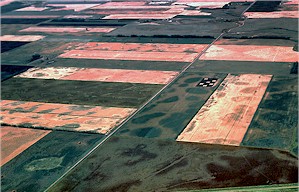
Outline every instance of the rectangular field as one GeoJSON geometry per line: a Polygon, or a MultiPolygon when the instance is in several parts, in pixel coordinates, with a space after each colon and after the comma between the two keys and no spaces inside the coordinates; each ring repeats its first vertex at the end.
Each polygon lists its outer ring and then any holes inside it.
{"type": "Polygon", "coordinates": [[[166,84],[174,78],[179,72],[167,71],[160,71],[138,70],[109,69],[87,68],[65,67],[49,67],[47,68],[33,68],[15,77],[27,78],[48,79],[76,80],[85,81],[90,81],[113,82],[138,83],[151,84],[166,84]]]}
{"type": "Polygon", "coordinates": [[[60,55],[59,57],[62,58],[86,59],[94,59],[115,60],[135,60],[156,61],[168,61],[187,62],[191,62],[195,59],[198,54],[196,53],[174,53],[166,52],[168,53],[162,52],[147,52],[129,51],[131,52],[125,51],[97,51],[77,50],[72,50],[68,52],[60,55]]]}
{"type": "Polygon", "coordinates": [[[196,57],[206,46],[202,44],[182,44],[144,43],[146,44],[138,43],[107,43],[95,42],[91,42],[78,47],[74,50],[72,50],[60,55],[59,57],[64,58],[70,58],[93,59],[116,60],[134,60],[157,61],[169,61],[188,62],[192,62],[196,57]]]}
{"type": "Polygon", "coordinates": [[[168,9],[171,7],[167,6],[156,6],[146,5],[146,2],[107,2],[107,3],[99,5],[96,6],[91,8],[93,10],[115,10],[120,9],[124,10],[129,9],[168,9]]]}
{"type": "Polygon", "coordinates": [[[137,14],[139,13],[135,14],[133,13],[131,14],[113,14],[105,17],[102,19],[170,19],[176,16],[176,14],[164,14],[166,13],[162,14],[137,14]]]}
{"type": "Polygon", "coordinates": [[[289,151],[296,155],[298,154],[298,76],[292,76],[288,77],[284,76],[274,76],[272,80],[269,85],[264,97],[259,106],[258,110],[257,110],[245,136],[242,142],[243,146],[259,147],[264,148],[275,148],[284,150],[289,151]]]}
{"type": "Polygon", "coordinates": [[[215,144],[234,145],[240,145],[254,114],[257,109],[260,102],[271,79],[270,75],[247,74],[239,75],[231,75],[229,74],[218,88],[207,101],[205,104],[198,112],[180,135],[178,136],[177,141],[194,142],[215,144]]]}
{"type": "Polygon", "coordinates": [[[116,126],[124,120],[128,116],[136,110],[133,108],[101,107],[101,106],[73,105],[52,103],[30,102],[25,102],[10,100],[2,100],[1,104],[2,110],[2,118],[1,123],[9,125],[20,126],[25,125],[29,126],[33,128],[38,128],[40,127],[48,129],[69,130],[75,131],[92,132],[100,133],[105,134],[116,126]]]}
{"type": "Polygon", "coordinates": [[[273,12],[248,12],[244,14],[246,17],[251,18],[299,18],[299,16],[298,11],[277,11],[273,12]]]}
{"type": "Polygon", "coordinates": [[[155,93],[163,87],[163,85],[151,84],[124,83],[110,82],[80,81],[64,80],[42,79],[16,78],[12,78],[2,82],[1,96],[3,100],[8,100],[31,101],[36,102],[59,103],[65,104],[86,105],[97,105],[109,107],[126,107],[133,108],[137,107],[149,99],[155,93]]]}
{"type": "Polygon", "coordinates": [[[185,5],[185,4],[190,6],[197,7],[197,9],[202,8],[208,8],[212,9],[217,8],[221,8],[225,5],[229,3],[229,1],[217,2],[202,2],[190,1],[180,0],[176,2],[173,4],[180,5],[185,5]]]}
{"type": "Polygon", "coordinates": [[[200,58],[200,60],[221,60],[244,61],[258,61],[281,62],[294,62],[298,61],[299,53],[293,50],[293,47],[282,46],[278,46],[246,45],[212,45],[200,58]]]}
{"type": "Polygon", "coordinates": [[[108,42],[89,42],[76,48],[78,50],[92,50],[113,51],[129,51],[150,52],[174,52],[179,53],[183,52],[194,53],[199,53],[208,45],[204,44],[178,44],[156,43],[128,43],[108,42]]]}
{"type": "Polygon", "coordinates": [[[97,4],[47,4],[47,7],[54,7],[56,8],[50,10],[53,11],[58,11],[69,10],[73,10],[77,12],[87,9],[91,8],[92,7],[99,5],[97,4]]]}
{"type": "Polygon", "coordinates": [[[53,33],[76,33],[80,32],[95,33],[107,33],[112,31],[116,28],[100,28],[90,27],[86,28],[80,27],[30,27],[19,31],[22,32],[36,32],[53,33]]]}
{"type": "Polygon", "coordinates": [[[44,38],[44,36],[38,35],[2,35],[4,36],[0,36],[0,41],[12,41],[17,42],[15,41],[24,42],[28,42],[37,41],[44,38]]]}
{"type": "Polygon", "coordinates": [[[42,11],[43,11],[49,8],[45,7],[40,7],[30,6],[28,7],[27,7],[15,10],[16,11],[39,11],[37,12],[42,11]]]}
{"type": "MultiPolygon", "coordinates": [[[[11,50],[22,46],[30,42],[23,41],[17,42],[19,41],[1,41],[1,53],[6,52],[11,50]]],[[[2,73],[2,70],[1,71],[2,73]]]]}
{"type": "Polygon", "coordinates": [[[50,131],[21,128],[17,128],[8,126],[1,126],[0,131],[1,129],[1,166],[2,166],[27,149],[32,145],[45,136],[49,133],[52,131],[50,131]]]}

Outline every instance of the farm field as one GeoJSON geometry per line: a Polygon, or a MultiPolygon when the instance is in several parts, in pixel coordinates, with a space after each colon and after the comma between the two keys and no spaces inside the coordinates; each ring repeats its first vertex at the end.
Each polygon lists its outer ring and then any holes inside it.
{"type": "Polygon", "coordinates": [[[34,1],[14,0],[2,0],[1,5],[1,129],[1,191],[45,191],[49,192],[64,191],[114,192],[189,191],[298,191],[298,184],[298,0],[273,1],[235,0],[128,0],[38,0],[34,1]]]}

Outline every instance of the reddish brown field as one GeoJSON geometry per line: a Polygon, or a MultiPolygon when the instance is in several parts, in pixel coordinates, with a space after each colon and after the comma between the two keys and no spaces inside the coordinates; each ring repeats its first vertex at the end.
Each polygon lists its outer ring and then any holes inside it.
{"type": "Polygon", "coordinates": [[[277,46],[264,46],[244,45],[213,45],[199,58],[202,60],[221,60],[244,61],[257,61],[280,62],[293,62],[298,61],[299,52],[294,52],[293,47],[277,46]]]}
{"type": "Polygon", "coordinates": [[[147,43],[143,44],[139,43],[109,43],[91,42],[78,47],[76,50],[72,50],[65,53],[59,56],[63,58],[77,58],[94,59],[117,60],[137,60],[160,61],[169,61],[188,62],[192,62],[196,57],[206,46],[201,44],[159,44],[147,43]]]}
{"type": "MultiPolygon", "coordinates": [[[[162,15],[168,14],[169,15],[171,14],[176,15],[181,13],[185,11],[193,11],[191,10],[186,10],[184,9],[188,6],[184,5],[170,5],[172,6],[168,6],[167,9],[159,10],[160,9],[155,10],[149,9],[151,10],[143,9],[137,9],[133,11],[132,11],[125,9],[114,9],[104,10],[106,9],[99,10],[87,11],[87,13],[94,14],[112,15],[123,14],[127,14],[132,15],[137,14],[139,15],[144,14],[150,16],[155,15],[153,16],[157,15],[157,16],[161,14],[162,15]]],[[[198,12],[200,11],[195,11],[198,12]]]]}
{"type": "Polygon", "coordinates": [[[211,15],[211,13],[203,12],[201,12],[197,10],[186,10],[179,14],[179,15],[194,16],[199,15],[197,16],[202,15],[211,15]]]}
{"type": "Polygon", "coordinates": [[[0,6],[4,6],[11,3],[12,2],[16,0],[3,0],[1,1],[0,2],[0,6]]]}
{"type": "Polygon", "coordinates": [[[102,19],[168,19],[172,18],[176,16],[176,14],[168,14],[162,13],[164,14],[159,13],[151,14],[138,14],[135,13],[131,14],[116,14],[107,16],[102,19]]]}
{"type": "Polygon", "coordinates": [[[105,107],[97,106],[76,105],[60,104],[45,103],[35,102],[25,102],[6,100],[1,100],[2,112],[2,118],[1,122],[7,124],[12,125],[16,125],[29,124],[33,127],[42,127],[50,129],[66,129],[80,131],[88,131],[101,133],[105,134],[106,133],[124,120],[128,116],[136,110],[132,108],[105,107]]]}
{"type": "Polygon", "coordinates": [[[233,145],[239,146],[249,126],[254,114],[257,109],[260,102],[271,79],[270,75],[243,74],[245,75],[228,75],[221,85],[212,95],[187,126],[182,133],[178,136],[177,141],[195,142],[216,144],[233,145]]]}
{"type": "Polygon", "coordinates": [[[161,71],[139,70],[134,70],[112,69],[85,68],[78,68],[70,67],[72,68],[64,67],[49,67],[47,68],[32,68],[25,72],[15,77],[27,78],[50,79],[76,80],[85,81],[90,81],[113,82],[120,82],[135,83],[158,84],[166,84],[172,80],[179,72],[167,71],[161,71]]]}
{"type": "Polygon", "coordinates": [[[60,11],[69,10],[73,10],[77,12],[87,9],[88,9],[92,7],[99,5],[97,4],[47,4],[48,7],[57,7],[57,8],[50,10],[53,11],[60,11]]]}
{"type": "Polygon", "coordinates": [[[139,43],[116,43],[94,42],[90,42],[76,48],[79,50],[92,50],[113,51],[129,51],[150,52],[174,52],[178,53],[185,52],[199,53],[208,45],[200,44],[173,44],[153,43],[143,43],[145,44],[139,43]]]}
{"type": "Polygon", "coordinates": [[[299,4],[299,1],[297,0],[288,0],[288,1],[283,4],[299,4]]]}
{"type": "Polygon", "coordinates": [[[44,38],[44,36],[38,35],[3,35],[5,36],[0,36],[0,41],[17,41],[26,42],[37,41],[44,38]]]}
{"type": "Polygon", "coordinates": [[[16,128],[7,126],[1,126],[1,133],[0,131],[1,139],[1,166],[2,166],[9,161],[21,153],[35,143],[46,135],[52,131],[41,130],[31,129],[20,128],[16,128]]]}
{"type": "Polygon", "coordinates": [[[88,27],[88,30],[85,29],[87,28],[77,27],[30,27],[19,31],[22,32],[37,32],[54,33],[76,33],[80,32],[95,33],[107,33],[112,31],[116,28],[102,28],[88,27]]]}
{"type": "Polygon", "coordinates": [[[18,110],[23,112],[42,113],[45,111],[49,111],[46,113],[61,114],[59,115],[67,114],[73,116],[88,116],[92,117],[119,118],[124,118],[131,114],[136,109],[130,108],[107,107],[95,106],[80,105],[62,104],[53,103],[31,102],[20,101],[8,100],[2,100],[1,103],[2,110],[18,111],[18,110]]]}
{"type": "Polygon", "coordinates": [[[126,51],[97,51],[77,50],[72,50],[70,51],[59,56],[59,57],[63,58],[90,59],[94,59],[115,60],[134,60],[155,61],[168,61],[187,62],[191,62],[195,59],[198,54],[196,53],[172,53],[166,52],[168,53],[162,52],[146,52],[130,51],[130,54],[126,51]]]}
{"type": "Polygon", "coordinates": [[[98,6],[101,7],[99,6],[104,7],[116,7],[131,6],[140,6],[145,5],[146,2],[142,1],[138,2],[139,1],[134,2],[108,2],[104,4],[98,6]]]}
{"type": "Polygon", "coordinates": [[[71,75],[63,77],[62,79],[67,80],[81,80],[92,81],[115,82],[123,82],[135,83],[158,84],[166,84],[172,80],[178,73],[177,72],[165,71],[152,71],[132,70],[110,69],[86,69],[79,71],[71,75]]]}
{"type": "Polygon", "coordinates": [[[245,16],[249,18],[299,18],[299,16],[298,11],[277,11],[273,12],[249,12],[245,13],[245,16]]]}
{"type": "Polygon", "coordinates": [[[16,11],[43,11],[49,8],[44,7],[40,7],[30,6],[28,7],[27,7],[15,10],[16,11]]]}
{"type": "Polygon", "coordinates": [[[86,116],[75,116],[55,114],[29,113],[31,112],[26,113],[20,112],[3,111],[2,113],[3,117],[1,122],[10,125],[21,126],[24,124],[29,124],[33,128],[38,128],[40,127],[50,129],[67,130],[89,132],[95,132],[104,134],[117,125],[122,122],[123,119],[113,118],[101,118],[86,116]]]}
{"type": "Polygon", "coordinates": [[[86,13],[93,14],[105,15],[109,15],[126,14],[130,14],[128,15],[137,14],[146,14],[150,15],[157,14],[163,14],[166,12],[164,11],[156,11],[140,10],[133,10],[135,11],[123,10],[119,9],[117,10],[98,10],[100,11],[94,10],[90,11],[86,11],[86,13]]]}
{"type": "MultiPolygon", "coordinates": [[[[169,9],[169,7],[167,6],[154,6],[138,5],[122,5],[120,4],[124,2],[112,2],[111,3],[119,3],[119,5],[110,5],[110,3],[106,3],[107,4],[99,5],[91,8],[89,9],[96,10],[104,10],[109,9],[114,10],[123,9],[121,10],[132,9],[145,9],[143,10],[152,9],[169,9]]],[[[129,3],[127,2],[125,2],[125,3],[129,3]]]]}
{"type": "Polygon", "coordinates": [[[71,67],[49,67],[45,68],[32,68],[14,77],[30,78],[47,79],[60,79],[66,76],[74,74],[77,71],[82,70],[81,68],[71,67]]]}

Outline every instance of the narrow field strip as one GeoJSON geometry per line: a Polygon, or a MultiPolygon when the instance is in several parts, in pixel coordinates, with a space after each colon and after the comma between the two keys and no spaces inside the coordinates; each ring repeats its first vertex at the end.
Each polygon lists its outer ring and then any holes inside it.
{"type": "Polygon", "coordinates": [[[251,18],[299,18],[299,16],[298,11],[277,11],[273,12],[248,12],[244,14],[246,17],[251,18]]]}
{"type": "Polygon", "coordinates": [[[178,14],[137,14],[131,13],[133,14],[113,14],[105,17],[102,19],[170,19],[176,16],[178,14]]]}
{"type": "Polygon", "coordinates": [[[198,54],[196,53],[173,53],[167,52],[169,53],[161,52],[147,52],[129,51],[131,52],[125,51],[97,51],[77,50],[72,50],[68,52],[60,55],[59,57],[62,58],[86,59],[94,59],[115,60],[125,60],[156,61],[168,61],[187,62],[191,62],[195,59],[198,54]]]}
{"type": "Polygon", "coordinates": [[[178,136],[177,141],[193,142],[215,144],[234,145],[239,146],[249,126],[254,114],[257,109],[260,102],[272,77],[271,75],[248,74],[238,75],[231,75],[231,74],[226,77],[222,83],[198,112],[180,135],[178,136]]]}
{"type": "Polygon", "coordinates": [[[161,71],[139,70],[134,70],[112,69],[85,68],[65,67],[49,67],[47,68],[33,68],[21,74],[16,76],[16,78],[20,77],[21,78],[26,78],[49,79],[75,80],[86,81],[91,81],[112,82],[134,83],[155,84],[166,84],[172,80],[178,73],[173,71],[161,71]]]}
{"type": "Polygon", "coordinates": [[[69,10],[73,10],[77,12],[87,9],[91,8],[92,7],[99,5],[97,4],[47,4],[47,7],[51,7],[55,8],[50,11],[60,11],[69,10]]]}
{"type": "Polygon", "coordinates": [[[184,52],[191,53],[199,53],[208,45],[204,44],[177,44],[155,43],[130,43],[106,42],[89,42],[76,48],[78,50],[92,50],[113,51],[129,51],[150,52],[171,52],[180,53],[184,52]]]}
{"type": "Polygon", "coordinates": [[[195,9],[206,8],[210,8],[212,9],[217,8],[221,8],[225,5],[229,3],[230,1],[214,2],[206,2],[208,1],[204,2],[200,1],[201,2],[193,1],[183,0],[179,0],[176,2],[172,4],[181,5],[187,5],[192,6],[197,8],[195,9]]]}
{"type": "Polygon", "coordinates": [[[167,6],[157,6],[145,5],[145,2],[109,2],[104,4],[95,6],[89,9],[96,10],[112,10],[123,9],[121,10],[130,9],[151,9],[155,10],[165,9],[167,10],[171,7],[167,6]]]}
{"type": "Polygon", "coordinates": [[[279,46],[270,46],[238,45],[212,45],[207,51],[207,52],[200,57],[200,60],[220,60],[243,61],[260,61],[281,62],[293,62],[298,61],[299,53],[293,50],[293,47],[279,46]]]}
{"type": "Polygon", "coordinates": [[[24,29],[20,30],[20,32],[36,32],[53,33],[76,33],[80,32],[93,33],[108,33],[114,30],[116,28],[100,28],[90,27],[86,28],[80,27],[31,27],[24,29]]]}
{"type": "Polygon", "coordinates": [[[41,7],[30,6],[28,6],[30,7],[25,7],[20,9],[14,10],[17,11],[39,11],[37,12],[43,11],[49,8],[45,7],[41,7]]]}
{"type": "Polygon", "coordinates": [[[129,60],[162,61],[169,61],[188,62],[192,62],[198,55],[201,51],[205,49],[207,45],[201,44],[174,44],[152,43],[117,43],[95,42],[90,42],[78,47],[74,50],[67,51],[67,52],[60,55],[59,57],[64,58],[90,59],[118,60],[129,60]]]}
{"type": "Polygon", "coordinates": [[[12,41],[17,42],[15,41],[24,42],[28,42],[37,41],[42,39],[46,36],[36,35],[2,35],[4,36],[0,36],[0,41],[12,41]]]}

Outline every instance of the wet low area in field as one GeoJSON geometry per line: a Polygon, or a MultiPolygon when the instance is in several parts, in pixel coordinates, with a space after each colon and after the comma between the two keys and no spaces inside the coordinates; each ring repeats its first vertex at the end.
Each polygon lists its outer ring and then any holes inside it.
{"type": "MultiPolygon", "coordinates": [[[[21,2],[10,2],[12,3],[2,6],[1,7],[1,14],[7,13],[17,9],[23,8],[29,6],[28,4],[21,2]]],[[[1,21],[2,23],[2,20],[1,21]]]]}
{"type": "Polygon", "coordinates": [[[9,41],[1,41],[1,53],[6,52],[19,47],[29,43],[31,42],[25,42],[9,41]]]}
{"type": "Polygon", "coordinates": [[[22,153],[1,167],[1,187],[3,191],[43,191],[55,181],[66,171],[80,159],[86,151],[90,150],[94,144],[104,137],[99,134],[75,133],[67,132],[53,131],[45,136],[22,153]]]}
{"type": "Polygon", "coordinates": [[[171,141],[154,140],[142,138],[127,138],[114,136],[105,143],[105,147],[100,147],[86,159],[54,186],[49,191],[171,191],[223,187],[249,186],[252,185],[267,185],[297,182],[297,159],[291,156],[286,153],[275,150],[249,149],[240,147],[233,147],[213,145],[182,143],[171,141]]]}
{"type": "Polygon", "coordinates": [[[277,10],[278,10],[279,6],[281,2],[281,0],[279,1],[258,1],[253,4],[254,5],[250,7],[247,12],[271,12],[277,10]]]}
{"type": "Polygon", "coordinates": [[[13,78],[2,83],[2,99],[10,100],[31,101],[57,103],[87,105],[115,106],[124,107],[137,107],[146,101],[159,90],[164,86],[162,85],[157,85],[130,83],[117,83],[105,82],[83,81],[60,80],[46,79],[13,78]]]}
{"type": "Polygon", "coordinates": [[[227,74],[203,73],[193,73],[184,73],[164,90],[144,108],[139,112],[120,129],[117,134],[120,135],[148,138],[170,139],[174,140],[176,138],[202,106],[213,92],[219,85],[226,75],[227,74]],[[214,78],[218,79],[214,86],[210,87],[204,87],[196,86],[205,78],[214,78]]]}
{"type": "Polygon", "coordinates": [[[1,81],[3,81],[10,78],[11,77],[12,77],[29,69],[33,67],[31,66],[26,66],[10,65],[1,65],[1,81]]]}
{"type": "Polygon", "coordinates": [[[298,108],[297,110],[298,102],[298,81],[297,76],[293,77],[274,76],[274,77],[270,83],[264,97],[259,106],[245,136],[242,142],[242,145],[247,146],[259,147],[264,148],[276,148],[292,152],[293,154],[297,155],[298,151],[298,108]]]}
{"type": "Polygon", "coordinates": [[[204,12],[210,13],[212,14],[208,17],[216,18],[216,20],[224,21],[225,22],[230,22],[239,21],[243,20],[239,17],[243,16],[241,15],[245,10],[252,2],[229,2],[221,8],[214,8],[216,9],[210,8],[201,8],[200,10],[204,12]]]}

